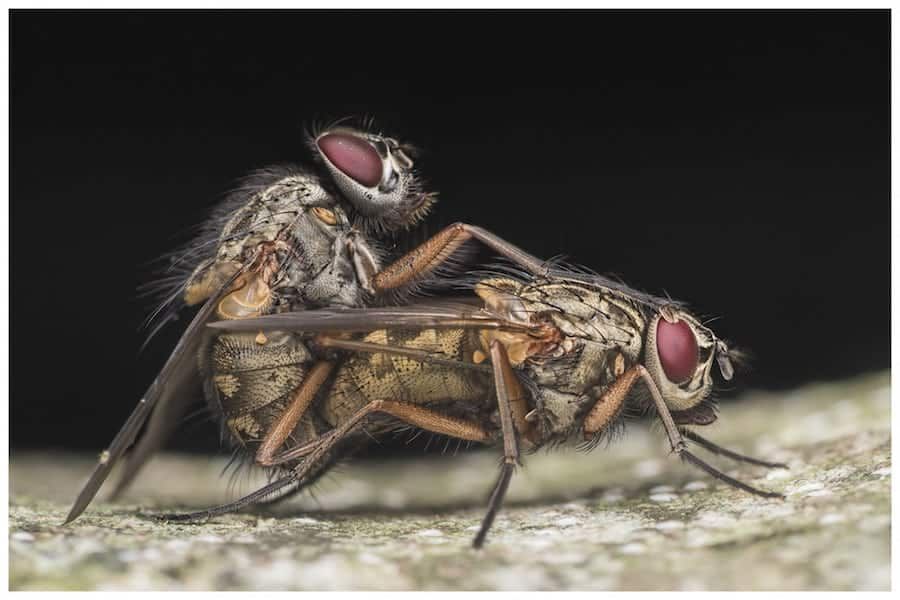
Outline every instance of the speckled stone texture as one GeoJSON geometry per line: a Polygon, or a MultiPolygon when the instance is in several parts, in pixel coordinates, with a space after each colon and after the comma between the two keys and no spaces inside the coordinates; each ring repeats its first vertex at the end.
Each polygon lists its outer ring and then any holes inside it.
{"type": "Polygon", "coordinates": [[[224,459],[166,455],[153,462],[121,504],[96,503],[74,525],[60,526],[71,500],[91,468],[92,457],[15,453],[11,456],[9,538],[11,589],[202,590],[214,589],[531,590],[570,589],[597,590],[765,590],[769,589],[888,590],[890,585],[890,416],[889,373],[879,373],[840,383],[813,385],[783,394],[752,393],[721,408],[719,421],[703,431],[712,439],[733,449],[788,463],[791,469],[769,471],[712,457],[713,463],[752,484],[785,493],[786,501],[757,498],[722,485],[670,456],[661,429],[633,424],[624,440],[586,455],[565,449],[528,456],[514,479],[507,502],[482,552],[470,548],[498,462],[497,450],[442,457],[412,457],[408,460],[357,463],[344,467],[317,486],[314,498],[306,495],[267,513],[223,516],[197,526],[148,520],[145,514],[215,504],[250,490],[263,479],[257,474],[243,472],[232,488],[221,474],[224,459]]]}

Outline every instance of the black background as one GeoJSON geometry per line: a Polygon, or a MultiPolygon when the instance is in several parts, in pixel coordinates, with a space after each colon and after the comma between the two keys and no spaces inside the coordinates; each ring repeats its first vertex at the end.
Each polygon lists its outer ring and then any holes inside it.
{"type": "MultiPolygon", "coordinates": [[[[634,286],[690,301],[700,313],[721,316],[715,330],[755,352],[754,369],[739,382],[742,387],[783,388],[815,380],[835,379],[889,366],[889,159],[889,12],[856,12],[336,13],[99,13],[12,12],[11,27],[12,372],[11,445],[99,449],[108,443],[175,344],[179,327],[170,328],[142,353],[140,323],[150,308],[134,290],[152,274],[147,262],[176,246],[239,176],[258,166],[305,159],[302,130],[311,119],[371,113],[387,131],[426,149],[422,165],[442,199],[430,227],[461,220],[480,224],[542,257],[563,253],[597,271],[617,273],[634,286]]],[[[194,424],[187,435],[196,447],[214,448],[214,426],[194,424]]]]}

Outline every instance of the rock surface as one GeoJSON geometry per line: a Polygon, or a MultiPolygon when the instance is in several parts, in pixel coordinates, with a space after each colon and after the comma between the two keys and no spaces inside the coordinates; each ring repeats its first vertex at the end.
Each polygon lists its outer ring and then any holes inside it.
{"type": "Polygon", "coordinates": [[[220,458],[163,455],[149,466],[121,504],[95,503],[75,524],[60,525],[79,486],[91,469],[93,458],[43,453],[12,453],[10,465],[9,560],[11,590],[73,589],[194,590],[222,589],[523,590],[573,589],[634,590],[890,589],[890,494],[891,466],[889,373],[880,373],[845,382],[809,386],[784,394],[755,393],[723,405],[718,422],[703,431],[710,439],[739,451],[790,464],[790,470],[770,470],[714,458],[710,461],[751,484],[784,493],[786,500],[766,500],[729,488],[669,456],[661,430],[633,424],[624,440],[586,455],[563,449],[529,456],[513,481],[507,501],[482,552],[470,549],[497,466],[497,451],[347,465],[318,485],[314,492],[264,513],[221,516],[201,525],[156,522],[145,514],[216,504],[248,491],[264,479],[244,470],[231,488],[220,458]]]}

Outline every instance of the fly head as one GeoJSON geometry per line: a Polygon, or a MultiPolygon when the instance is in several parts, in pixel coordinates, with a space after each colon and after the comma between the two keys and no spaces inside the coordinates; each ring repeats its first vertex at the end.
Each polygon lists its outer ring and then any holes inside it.
{"type": "Polygon", "coordinates": [[[709,397],[713,387],[712,371],[715,364],[724,380],[729,381],[735,374],[728,345],[695,317],[680,307],[665,306],[658,309],[649,321],[645,337],[645,366],[677,423],[705,425],[717,419],[712,405],[705,402],[709,397]]]}
{"type": "Polygon", "coordinates": [[[379,232],[393,232],[411,227],[422,220],[437,196],[424,190],[415,169],[416,150],[411,146],[381,134],[347,126],[339,125],[317,133],[311,140],[311,145],[315,153],[325,165],[336,186],[362,218],[365,225],[379,232]]]}

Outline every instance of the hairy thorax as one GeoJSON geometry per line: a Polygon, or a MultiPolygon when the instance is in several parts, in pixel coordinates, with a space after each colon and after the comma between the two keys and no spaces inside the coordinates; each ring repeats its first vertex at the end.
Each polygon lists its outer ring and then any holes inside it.
{"type": "MultiPolygon", "coordinates": [[[[365,276],[377,269],[377,258],[353,228],[338,201],[322,187],[316,177],[299,172],[264,185],[233,211],[223,226],[214,256],[196,269],[184,292],[188,304],[203,301],[224,287],[227,291],[216,304],[216,316],[220,319],[243,319],[284,311],[310,309],[325,306],[361,306],[366,302],[365,276]]],[[[313,357],[301,337],[280,331],[254,334],[226,334],[213,338],[199,358],[205,378],[207,397],[213,409],[223,414],[229,435],[242,446],[256,446],[291,401],[291,396],[312,365],[313,357]]],[[[301,420],[291,438],[295,442],[310,439],[320,430],[313,414],[301,420]]]]}

